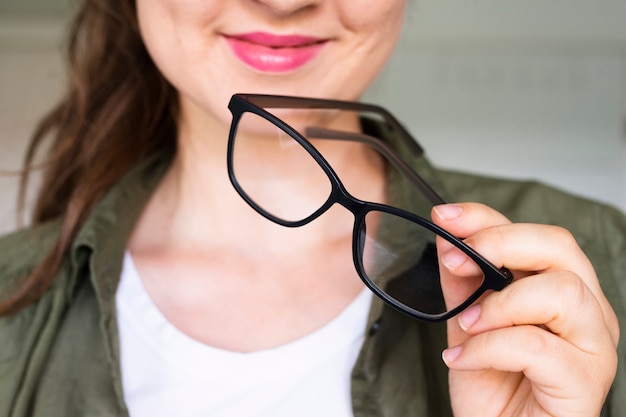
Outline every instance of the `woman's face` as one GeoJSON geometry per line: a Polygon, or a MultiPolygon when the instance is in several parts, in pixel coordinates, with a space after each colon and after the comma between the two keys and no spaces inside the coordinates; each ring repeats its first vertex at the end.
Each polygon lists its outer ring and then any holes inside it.
{"type": "Polygon", "coordinates": [[[183,110],[194,108],[228,125],[230,117],[226,104],[233,93],[255,93],[295,95],[353,100],[360,96],[383,66],[394,48],[402,26],[405,4],[405,0],[137,0],[138,18],[143,39],[156,65],[164,75],[179,91],[183,110]]]}

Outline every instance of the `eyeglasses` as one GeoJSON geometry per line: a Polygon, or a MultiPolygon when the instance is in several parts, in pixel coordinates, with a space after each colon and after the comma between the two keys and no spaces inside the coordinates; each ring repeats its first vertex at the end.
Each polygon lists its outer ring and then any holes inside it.
{"type": "MultiPolygon", "coordinates": [[[[488,290],[500,290],[513,281],[513,275],[505,268],[499,269],[462,241],[425,218],[433,205],[445,203],[429,184],[407,164],[389,144],[377,135],[369,135],[367,127],[382,131],[398,139],[398,145],[417,155],[423,154],[422,148],[390,113],[381,107],[364,103],[296,97],[244,94],[232,95],[228,107],[232,114],[227,156],[229,178],[237,192],[254,210],[273,222],[286,227],[300,227],[318,218],[336,203],[348,209],[354,216],[352,239],[353,262],[358,274],[367,287],[390,306],[410,316],[427,321],[447,320],[469,306],[488,290]],[[372,202],[355,197],[344,184],[329,162],[329,156],[324,155],[325,149],[356,142],[381,156],[400,178],[410,181],[416,190],[415,195],[422,199],[423,216],[402,208],[387,205],[386,201],[372,202]],[[453,245],[469,257],[460,275],[440,274],[438,251],[449,250],[453,245]],[[464,293],[450,297],[451,288],[464,293]],[[274,109],[281,119],[265,109],[274,109]],[[345,130],[345,126],[353,126],[352,130],[345,130]]],[[[359,182],[357,174],[348,170],[344,176],[359,182]]],[[[357,148],[352,147],[342,154],[344,158],[350,158],[357,148]]]]}

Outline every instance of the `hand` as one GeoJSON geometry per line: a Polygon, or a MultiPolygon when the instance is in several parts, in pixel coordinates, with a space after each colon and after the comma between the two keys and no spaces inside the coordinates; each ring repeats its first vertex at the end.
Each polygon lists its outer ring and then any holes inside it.
{"type": "MultiPolygon", "coordinates": [[[[467,243],[497,266],[510,268],[517,279],[502,291],[490,293],[448,323],[448,348],[442,355],[450,370],[450,395],[455,416],[550,416],[567,417],[598,416],[615,375],[617,364],[616,348],[619,336],[617,319],[601,289],[593,267],[568,231],[554,226],[527,224],[513,224],[496,211],[473,202],[435,207],[433,211],[433,221],[467,243]]],[[[457,249],[447,245],[439,256],[443,284],[447,277],[466,274],[470,264],[457,249]]],[[[445,290],[447,299],[455,298],[462,289],[445,290]]]]}

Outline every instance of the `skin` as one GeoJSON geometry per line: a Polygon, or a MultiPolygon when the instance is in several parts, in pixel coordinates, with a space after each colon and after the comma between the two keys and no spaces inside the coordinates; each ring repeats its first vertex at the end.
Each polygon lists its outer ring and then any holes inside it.
{"type": "MultiPolygon", "coordinates": [[[[620,336],[616,316],[602,292],[593,268],[569,232],[559,227],[527,224],[512,224],[501,214],[487,207],[472,203],[436,207],[433,211],[433,220],[467,242],[497,265],[505,266],[514,271],[518,281],[501,291],[492,293],[448,323],[449,348],[442,355],[450,369],[451,396],[456,416],[486,415],[493,416],[598,416],[615,374],[617,363],[616,347],[620,336]]],[[[446,273],[463,274],[466,258],[452,249],[442,254],[441,265],[446,273]]],[[[453,301],[455,294],[447,294],[453,301]]]]}
{"type": "MultiPolygon", "coordinates": [[[[289,229],[274,225],[257,214],[236,194],[226,175],[226,146],[230,117],[226,105],[234,92],[268,93],[356,99],[391,55],[400,30],[404,12],[404,2],[283,0],[279,1],[252,1],[138,0],[137,5],[139,22],[144,41],[159,69],[179,91],[182,111],[178,135],[179,148],[173,165],[154,194],[131,237],[129,246],[147,290],[164,315],[180,330],[203,343],[234,351],[251,351],[278,346],[308,334],[326,324],[347,306],[364,287],[352,266],[351,247],[352,217],[340,207],[333,208],[322,218],[303,228],[289,229]],[[237,60],[222,36],[243,31],[316,36],[329,42],[313,61],[294,71],[278,74],[260,72],[237,60]],[[215,333],[205,329],[221,329],[215,333]]],[[[374,201],[383,201],[384,179],[381,163],[359,145],[348,150],[330,151],[332,162],[346,183],[353,184],[355,194],[374,201]]],[[[354,125],[354,120],[337,121],[337,128],[354,125]]],[[[267,164],[286,163],[277,159],[267,164]]]]}
{"type": "MultiPolygon", "coordinates": [[[[218,1],[172,0],[137,0],[138,14],[143,39],[157,66],[180,93],[182,113],[179,125],[179,150],[173,164],[145,210],[128,244],[147,291],[168,320],[188,336],[217,348],[243,352],[272,348],[306,335],[326,324],[347,306],[363,288],[352,266],[350,242],[352,219],[347,211],[337,206],[311,224],[294,230],[277,226],[252,211],[234,191],[225,174],[226,141],[230,118],[226,105],[231,94],[238,92],[312,96],[356,100],[384,65],[396,44],[404,14],[405,0],[240,0],[218,1]],[[222,36],[243,30],[304,35],[329,39],[321,53],[305,65],[287,73],[265,73],[246,66],[227,47],[222,36]]],[[[456,416],[597,416],[616,371],[617,321],[600,288],[593,268],[568,232],[552,226],[513,224],[492,209],[475,203],[438,206],[433,212],[433,221],[466,241],[496,265],[511,268],[519,279],[503,291],[485,296],[479,303],[448,323],[449,347],[442,356],[450,368],[451,396],[456,416]]],[[[332,148],[327,151],[341,177],[363,200],[384,201],[384,177],[380,162],[356,144],[348,153],[332,148]]],[[[442,254],[442,271],[463,275],[464,258],[452,249],[442,254]]],[[[450,290],[445,296],[452,301],[457,294],[450,290]]]]}

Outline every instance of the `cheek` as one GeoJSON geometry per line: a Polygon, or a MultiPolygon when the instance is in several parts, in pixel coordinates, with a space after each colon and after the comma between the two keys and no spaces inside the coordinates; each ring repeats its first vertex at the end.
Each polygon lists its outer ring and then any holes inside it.
{"type": "Polygon", "coordinates": [[[169,64],[165,61],[177,60],[189,64],[199,59],[207,46],[207,42],[211,40],[211,31],[222,12],[222,1],[172,0],[137,0],[137,12],[140,31],[144,42],[150,53],[157,64],[169,64]]]}
{"type": "Polygon", "coordinates": [[[341,17],[343,25],[357,41],[359,51],[355,51],[362,61],[367,61],[367,67],[374,69],[383,66],[393,51],[398,41],[403,28],[406,0],[344,0],[341,12],[341,17]]]}
{"type": "Polygon", "coordinates": [[[205,32],[211,30],[213,20],[218,12],[214,6],[219,2],[182,0],[137,0],[137,12],[140,31],[145,45],[156,66],[164,76],[171,83],[180,91],[188,89],[195,90],[194,83],[194,77],[203,72],[199,70],[207,58],[208,43],[212,38],[205,32]]]}
{"type": "Polygon", "coordinates": [[[345,39],[351,50],[349,55],[344,58],[344,65],[333,68],[339,72],[350,77],[350,82],[346,85],[351,85],[357,88],[356,94],[352,94],[348,99],[354,99],[359,97],[377,75],[387,62],[395,47],[401,32],[404,20],[405,0],[345,0],[341,1],[340,16],[343,26],[349,34],[345,39]]]}
{"type": "Polygon", "coordinates": [[[345,27],[353,32],[376,37],[391,36],[390,41],[393,43],[401,31],[404,19],[406,4],[406,0],[343,0],[339,6],[341,18],[345,27]]]}
{"type": "Polygon", "coordinates": [[[137,15],[140,31],[144,44],[157,67],[168,78],[170,79],[171,63],[177,62],[176,56],[181,51],[176,44],[175,25],[176,17],[175,10],[171,9],[169,1],[137,0],[137,15]]]}
{"type": "Polygon", "coordinates": [[[223,62],[222,49],[219,45],[219,39],[215,35],[216,29],[227,17],[224,11],[232,1],[210,0],[137,0],[137,11],[140,30],[143,41],[153,61],[160,72],[178,92],[181,108],[180,125],[191,125],[200,120],[213,122],[218,121],[221,125],[230,125],[230,114],[227,107],[228,100],[234,91],[228,88],[228,83],[220,84],[216,80],[230,79],[232,74],[216,63],[223,62]]]}

